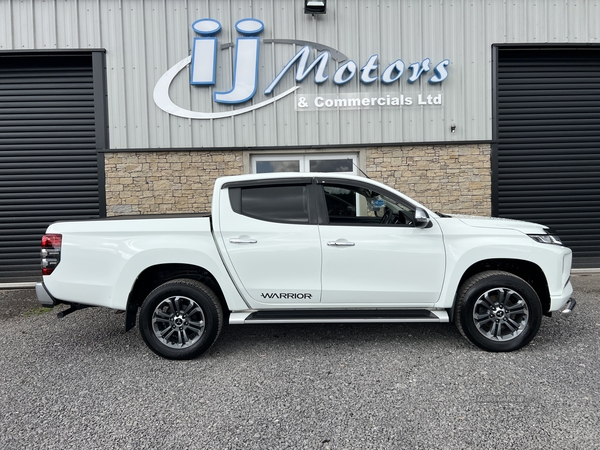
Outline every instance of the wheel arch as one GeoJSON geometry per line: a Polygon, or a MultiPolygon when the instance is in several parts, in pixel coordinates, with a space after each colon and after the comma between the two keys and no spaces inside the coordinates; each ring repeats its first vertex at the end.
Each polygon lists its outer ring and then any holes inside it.
{"type": "Polygon", "coordinates": [[[222,307],[224,314],[228,314],[229,310],[224,294],[216,278],[207,270],[201,267],[189,264],[177,263],[165,263],[148,267],[137,277],[127,299],[125,323],[126,332],[135,327],[137,312],[146,297],[157,287],[169,281],[180,278],[191,279],[203,283],[215,293],[222,307]]]}
{"type": "Polygon", "coordinates": [[[517,259],[487,259],[472,264],[463,274],[458,284],[456,293],[451,313],[451,321],[454,321],[454,310],[457,300],[456,296],[464,282],[474,275],[485,271],[494,270],[498,270],[510,273],[519,277],[531,285],[536,292],[540,300],[544,314],[548,314],[551,302],[547,279],[542,269],[536,264],[529,261],[517,259]]]}

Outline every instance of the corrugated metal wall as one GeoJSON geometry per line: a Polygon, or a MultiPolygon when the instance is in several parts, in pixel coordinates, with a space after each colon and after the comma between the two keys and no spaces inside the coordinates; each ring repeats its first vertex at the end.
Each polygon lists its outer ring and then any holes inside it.
{"type": "MultiPolygon", "coordinates": [[[[596,0],[567,1],[541,0],[486,1],[458,0],[328,0],[328,14],[314,17],[303,14],[303,0],[5,0],[0,3],[0,50],[60,48],[106,48],[109,102],[110,144],[112,148],[241,147],[478,140],[491,140],[491,44],[496,43],[518,43],[600,42],[600,3],[596,0]],[[256,111],[233,118],[212,120],[192,120],[170,116],[154,105],[152,94],[156,82],[167,69],[189,55],[194,33],[190,25],[199,18],[212,18],[220,21],[224,28],[218,36],[220,44],[232,43],[240,35],[232,28],[236,21],[248,17],[258,18],[266,24],[261,39],[293,39],[317,42],[337,49],[362,66],[372,54],[379,54],[380,71],[399,57],[407,64],[429,57],[434,65],[445,58],[451,59],[448,78],[440,85],[428,85],[425,77],[413,85],[407,83],[405,74],[399,82],[386,86],[378,82],[365,87],[355,79],[338,89],[330,80],[318,87],[309,79],[299,83],[303,93],[360,92],[375,95],[392,93],[443,93],[443,106],[415,106],[393,109],[309,113],[295,111],[293,96],[256,111]],[[456,133],[450,134],[450,124],[456,124],[456,133]]],[[[263,90],[296,51],[293,45],[263,43],[261,47],[259,92],[253,101],[264,100],[263,90]]],[[[189,86],[187,75],[180,74],[171,88],[171,96],[178,105],[198,111],[224,111],[230,107],[212,103],[209,89],[189,86]]],[[[233,48],[218,53],[217,91],[231,88],[233,48]]],[[[275,93],[293,86],[293,76],[289,72],[275,93]]]]}

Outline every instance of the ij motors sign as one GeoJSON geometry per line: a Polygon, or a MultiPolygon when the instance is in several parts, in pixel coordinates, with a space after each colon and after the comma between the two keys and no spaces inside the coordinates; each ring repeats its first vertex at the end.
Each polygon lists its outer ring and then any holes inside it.
{"type": "Polygon", "coordinates": [[[361,67],[338,50],[318,43],[298,40],[276,39],[261,40],[259,36],[264,29],[264,23],[257,19],[249,18],[238,21],[234,26],[240,35],[234,46],[234,70],[231,89],[224,91],[212,91],[212,100],[217,104],[232,105],[231,110],[223,112],[206,112],[189,110],[175,104],[169,94],[169,87],[177,75],[189,65],[190,84],[205,90],[209,96],[210,88],[215,86],[218,54],[218,36],[222,25],[216,20],[207,18],[198,20],[191,25],[198,37],[194,39],[191,55],[181,60],[167,71],[158,81],[154,90],[154,100],[158,107],[172,115],[193,119],[215,119],[235,116],[268,106],[294,93],[295,109],[299,111],[382,108],[441,105],[443,101],[442,93],[432,94],[420,93],[410,96],[394,92],[376,95],[343,91],[355,77],[364,85],[379,83],[383,85],[392,85],[404,82],[412,85],[423,78],[431,85],[442,83],[448,76],[449,59],[445,59],[433,65],[429,57],[407,65],[399,58],[386,65],[381,65],[377,54],[372,54],[361,67]],[[259,88],[259,52],[263,43],[281,45],[297,44],[302,47],[279,71],[263,91],[265,100],[251,104],[259,88]],[[326,93],[301,95],[301,85],[313,73],[314,84],[327,86],[328,81],[339,87],[328,93],[326,89],[320,89],[326,93]],[[274,91],[280,82],[295,69],[296,85],[276,95],[274,91]],[[311,62],[311,49],[319,52],[311,62]],[[333,66],[332,59],[337,62],[337,70],[333,66]],[[249,102],[247,107],[238,106],[249,102]]]}

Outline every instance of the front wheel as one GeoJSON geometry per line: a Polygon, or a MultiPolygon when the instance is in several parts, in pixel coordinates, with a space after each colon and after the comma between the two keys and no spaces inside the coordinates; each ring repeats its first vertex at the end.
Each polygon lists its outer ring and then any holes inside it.
{"type": "Polygon", "coordinates": [[[541,302],[535,290],[524,280],[510,273],[501,271],[487,271],[473,276],[463,283],[458,294],[457,307],[455,319],[458,330],[474,344],[487,351],[500,352],[517,350],[530,342],[536,335],[541,324],[542,312],[541,302]]]}
{"type": "Polygon", "coordinates": [[[197,281],[188,279],[177,279],[165,283],[153,290],[145,299],[140,309],[139,322],[140,331],[143,339],[152,351],[159,355],[168,359],[193,359],[205,352],[212,346],[220,333],[223,323],[223,314],[221,304],[213,291],[203,284],[197,281]]]}

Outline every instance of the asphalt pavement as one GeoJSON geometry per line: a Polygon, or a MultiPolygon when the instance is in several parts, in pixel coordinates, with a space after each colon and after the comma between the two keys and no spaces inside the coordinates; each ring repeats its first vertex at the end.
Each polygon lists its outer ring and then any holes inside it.
{"type": "Polygon", "coordinates": [[[0,449],[287,449],[588,449],[600,447],[600,274],[573,276],[577,307],[571,317],[544,318],[539,334],[525,349],[510,353],[488,353],[473,347],[451,324],[275,325],[227,326],[214,347],[204,356],[192,361],[169,361],[160,358],[145,347],[137,328],[124,333],[124,316],[108,309],[89,308],[57,320],[55,310],[41,311],[32,291],[0,291],[0,449]]]}

